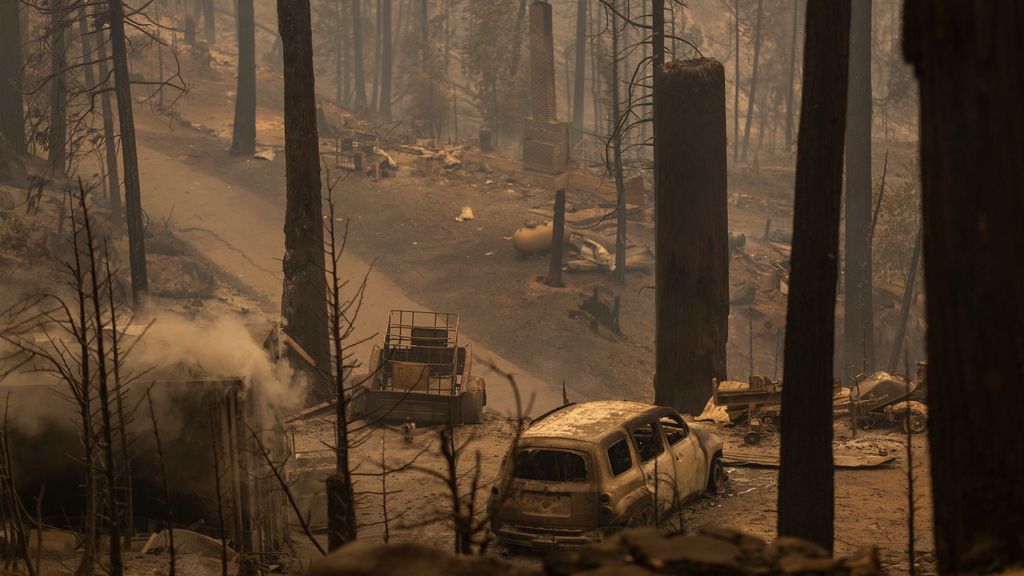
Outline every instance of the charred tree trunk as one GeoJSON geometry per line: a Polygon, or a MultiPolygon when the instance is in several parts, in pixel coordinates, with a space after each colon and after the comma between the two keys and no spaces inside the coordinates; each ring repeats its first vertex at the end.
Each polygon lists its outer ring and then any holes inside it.
{"type": "Polygon", "coordinates": [[[148,293],[148,280],[145,256],[143,216],[141,202],[141,188],[139,174],[130,82],[124,24],[124,6],[121,0],[108,0],[110,38],[114,69],[115,92],[117,99],[121,144],[125,181],[125,195],[130,267],[132,284],[133,306],[137,312],[144,309],[148,293]]]}
{"type": "Polygon", "coordinates": [[[787,97],[786,104],[786,149],[791,152],[793,143],[793,130],[794,118],[793,114],[795,72],[797,45],[798,10],[800,0],[793,0],[790,51],[789,55],[790,59],[788,71],[787,97]]]}
{"type": "Polygon", "coordinates": [[[5,54],[0,60],[0,132],[17,152],[26,152],[24,120],[24,108],[22,92],[22,81],[21,32],[19,8],[20,4],[19,0],[0,0],[0,54],[5,54]]]}
{"type": "Polygon", "coordinates": [[[204,25],[204,34],[206,42],[211,46],[216,43],[216,28],[214,0],[202,0],[202,4],[204,25]]]}
{"type": "Polygon", "coordinates": [[[51,6],[51,16],[50,20],[51,32],[51,100],[49,124],[49,145],[48,162],[52,171],[57,174],[63,174],[67,168],[66,131],[66,77],[65,72],[66,28],[64,23],[66,7],[65,0],[54,0],[51,6]]]}
{"type": "Polygon", "coordinates": [[[326,286],[324,280],[324,265],[319,141],[317,129],[310,6],[309,0],[277,0],[277,11],[284,58],[284,99],[286,178],[287,194],[285,220],[285,252],[283,262],[284,281],[282,299],[282,314],[285,324],[284,330],[315,362],[313,369],[314,384],[312,395],[319,401],[327,401],[334,397],[334,391],[325,375],[330,373],[326,286]]]}
{"type": "Polygon", "coordinates": [[[521,57],[522,40],[527,8],[527,0],[519,0],[519,3],[514,31],[512,54],[510,58],[509,73],[509,78],[514,78],[517,72],[521,57]]]}
{"type": "Polygon", "coordinates": [[[577,0],[577,14],[575,48],[575,61],[572,115],[572,123],[574,134],[572,145],[579,144],[583,138],[584,107],[586,52],[587,0],[577,0]]]}
{"type": "Polygon", "coordinates": [[[381,11],[382,29],[381,40],[382,44],[381,51],[381,79],[379,103],[381,116],[384,121],[391,121],[392,82],[393,72],[393,52],[392,29],[392,0],[381,0],[381,11]]]}
{"type": "Polygon", "coordinates": [[[851,15],[848,114],[848,126],[846,134],[846,182],[844,258],[845,264],[843,356],[844,360],[842,374],[847,379],[873,371],[874,361],[871,242],[872,198],[871,139],[872,110],[871,77],[871,0],[858,0],[853,2],[851,15]]]}
{"type": "Polygon", "coordinates": [[[734,0],[734,39],[735,43],[734,50],[734,77],[733,120],[733,161],[736,162],[739,156],[739,148],[740,144],[739,133],[739,118],[740,110],[739,106],[740,82],[740,27],[739,23],[740,15],[740,9],[739,0],[734,0]]]}
{"type": "Polygon", "coordinates": [[[363,24],[361,13],[361,0],[351,0],[351,22],[353,33],[353,62],[355,89],[355,98],[354,105],[357,110],[363,110],[366,106],[366,91],[364,57],[363,24]]]}
{"type": "MultiPolygon", "coordinates": [[[[101,106],[103,121],[104,152],[106,167],[105,179],[110,207],[110,213],[111,223],[115,230],[123,233],[124,219],[120,190],[120,173],[118,163],[118,150],[114,132],[114,115],[111,103],[110,91],[105,89],[101,96],[101,106]]],[[[100,79],[105,79],[109,76],[107,44],[102,37],[101,32],[97,31],[99,39],[97,43],[98,47],[99,75],[100,79]]],[[[104,88],[109,88],[109,81],[106,81],[104,88]]]]}
{"type": "MultiPolygon", "coordinates": [[[[625,123],[621,120],[619,85],[620,83],[618,63],[621,57],[620,40],[620,26],[617,15],[613,12],[610,17],[611,24],[612,52],[612,60],[610,90],[611,115],[610,124],[612,128],[611,140],[612,156],[612,169],[615,183],[616,195],[616,214],[617,218],[615,252],[615,278],[621,283],[625,283],[625,271],[626,217],[622,153],[622,128],[625,123]]],[[[622,13],[621,0],[614,0],[615,11],[622,13]]]]}
{"type": "Polygon", "coordinates": [[[1024,315],[1021,296],[1024,292],[1024,229],[1019,222],[1024,210],[1024,109],[1024,72],[1019,57],[1024,51],[1024,14],[1016,2],[972,3],[910,0],[904,6],[904,55],[914,67],[920,90],[920,135],[927,323],[929,426],[936,551],[940,574],[996,573],[1018,564],[1024,555],[1024,494],[1018,482],[1024,475],[1024,387],[1024,342],[1021,338],[1024,315]]]}
{"type": "Polygon", "coordinates": [[[796,174],[790,294],[787,307],[781,421],[781,462],[778,493],[778,535],[803,537],[832,551],[833,539],[834,495],[832,449],[832,392],[836,282],[848,72],[850,0],[809,0],[807,7],[802,97],[796,174]]]}
{"type": "Polygon", "coordinates": [[[656,72],[663,77],[657,83],[659,107],[676,113],[655,116],[658,205],[656,212],[656,350],[655,401],[691,414],[699,413],[710,395],[712,378],[725,378],[729,306],[728,302],[727,151],[724,68],[717,60],[699,58],[665,64],[656,72]]]}
{"type": "Polygon", "coordinates": [[[548,274],[544,280],[545,284],[555,287],[560,287],[564,286],[562,279],[562,259],[564,247],[565,212],[565,189],[557,189],[555,199],[551,249],[548,274]]]}
{"type": "Polygon", "coordinates": [[[255,24],[253,0],[237,0],[238,70],[231,154],[250,155],[255,154],[256,138],[255,120],[256,116],[256,75],[255,52],[255,24]]]}
{"type": "Polygon", "coordinates": [[[750,137],[750,133],[753,116],[753,110],[757,95],[758,76],[763,32],[763,0],[758,0],[757,18],[755,24],[755,35],[752,71],[746,116],[743,140],[742,157],[744,161],[747,159],[750,137]]]}

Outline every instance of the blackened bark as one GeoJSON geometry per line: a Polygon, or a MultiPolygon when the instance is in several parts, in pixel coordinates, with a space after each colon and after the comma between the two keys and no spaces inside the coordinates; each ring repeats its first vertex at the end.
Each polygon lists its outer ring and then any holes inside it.
{"type": "Polygon", "coordinates": [[[836,282],[838,271],[838,246],[849,55],[850,0],[809,0],[807,7],[802,98],[797,156],[790,293],[787,307],[781,421],[781,462],[778,493],[778,535],[802,537],[831,550],[833,543],[834,494],[832,450],[832,391],[836,282]]]}
{"type": "Polygon", "coordinates": [[[843,376],[848,380],[860,374],[873,371],[874,357],[872,298],[871,225],[872,213],[871,128],[872,121],[871,80],[871,0],[858,0],[852,3],[851,16],[848,112],[846,139],[846,186],[844,258],[845,268],[843,350],[843,376]]]}
{"type": "Polygon", "coordinates": [[[66,14],[66,7],[65,0],[54,0],[51,9],[50,27],[51,39],[51,94],[49,126],[49,143],[48,162],[52,171],[59,174],[63,174],[67,167],[66,144],[67,137],[66,130],[66,74],[65,69],[66,27],[64,21],[66,14]]]}
{"type": "Polygon", "coordinates": [[[742,159],[746,161],[748,152],[754,104],[756,100],[759,71],[760,56],[763,33],[763,0],[758,0],[758,7],[754,33],[755,37],[753,62],[746,116],[743,141],[742,159]]]}
{"type": "Polygon", "coordinates": [[[725,82],[724,68],[718,60],[699,58],[665,64],[656,72],[662,76],[657,85],[659,108],[675,112],[655,116],[658,205],[656,212],[656,351],[655,400],[657,404],[672,406],[685,413],[698,414],[710,396],[712,378],[725,378],[728,329],[728,259],[725,82]]]}
{"type": "Polygon", "coordinates": [[[124,24],[124,8],[122,0],[108,0],[110,38],[114,69],[115,92],[117,99],[121,145],[125,182],[125,195],[130,267],[132,284],[133,306],[138,313],[144,308],[148,292],[148,280],[145,256],[143,216],[141,202],[141,192],[128,63],[124,24]]]}
{"type": "Polygon", "coordinates": [[[334,390],[326,376],[330,371],[327,305],[324,266],[319,140],[317,131],[310,6],[309,0],[277,0],[279,29],[283,48],[286,176],[285,251],[283,262],[284,281],[282,299],[282,315],[285,322],[284,331],[316,362],[312,395],[316,400],[325,401],[334,397],[334,390]]]}
{"type": "Polygon", "coordinates": [[[237,0],[238,71],[231,154],[250,155],[255,152],[256,136],[255,122],[256,114],[256,76],[255,53],[255,25],[253,0],[237,0]]]}
{"type": "Polygon", "coordinates": [[[24,107],[22,93],[22,80],[21,33],[19,9],[20,4],[19,0],[0,0],[0,54],[4,55],[0,60],[0,131],[13,148],[21,153],[26,151],[24,120],[24,107]]]}
{"type": "MultiPolygon", "coordinates": [[[[626,216],[622,153],[622,144],[623,136],[622,132],[619,85],[620,81],[618,64],[613,64],[611,74],[610,91],[611,115],[610,124],[613,130],[610,145],[612,149],[612,168],[616,192],[616,217],[615,269],[614,274],[616,279],[621,283],[625,283],[625,259],[626,229],[627,223],[626,216]]],[[[616,13],[623,14],[623,9],[621,0],[613,0],[614,11],[610,16],[612,31],[612,62],[616,63],[622,60],[620,35],[622,31],[616,13]]]]}
{"type": "Polygon", "coordinates": [[[392,17],[392,0],[381,0],[381,11],[382,29],[381,40],[382,44],[381,53],[382,58],[379,108],[383,121],[391,121],[391,109],[393,65],[392,17]]]}
{"type": "Polygon", "coordinates": [[[1024,267],[1024,229],[1019,220],[1024,211],[1024,108],[1024,71],[1019,62],[1024,49],[1024,15],[1018,2],[965,2],[912,0],[904,4],[904,55],[914,66],[920,90],[920,144],[927,323],[929,428],[936,549],[939,573],[995,573],[1019,563],[1024,554],[1024,495],[1019,479],[1024,477],[1024,387],[1024,342],[1021,335],[1024,324],[1024,267]]]}
{"type": "Polygon", "coordinates": [[[363,110],[366,106],[366,95],[364,57],[363,26],[363,22],[361,14],[361,0],[351,0],[351,11],[352,19],[351,23],[353,32],[353,60],[355,100],[354,104],[357,110],[363,110]]]}

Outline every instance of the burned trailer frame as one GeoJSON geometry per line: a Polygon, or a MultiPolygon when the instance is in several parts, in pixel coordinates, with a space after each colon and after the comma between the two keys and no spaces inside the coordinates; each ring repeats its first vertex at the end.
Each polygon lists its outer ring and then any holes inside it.
{"type": "Polygon", "coordinates": [[[470,345],[459,346],[459,316],[453,313],[399,310],[392,310],[390,315],[383,345],[372,349],[368,375],[351,377],[355,383],[348,404],[350,418],[370,420],[376,422],[415,422],[418,426],[449,423],[456,425],[480,423],[486,401],[486,387],[482,378],[472,376],[472,351],[470,345]]]}

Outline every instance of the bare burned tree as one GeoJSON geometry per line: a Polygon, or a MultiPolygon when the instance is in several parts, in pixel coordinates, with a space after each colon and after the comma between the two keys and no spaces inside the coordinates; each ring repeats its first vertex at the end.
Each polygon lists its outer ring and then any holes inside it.
{"type": "Polygon", "coordinates": [[[1024,346],[1020,337],[1024,314],[1020,296],[1024,291],[1024,230],[1018,219],[1024,211],[1024,165],[1019,161],[1024,147],[1024,115],[1019,103],[1024,97],[1024,71],[1017,60],[1024,49],[1024,14],[1015,2],[970,3],[910,0],[904,3],[903,52],[913,66],[920,90],[920,139],[924,259],[927,323],[929,428],[936,549],[939,573],[955,574],[997,573],[1019,563],[1024,554],[1024,493],[1013,479],[1024,477],[1024,415],[1019,408],[1024,402],[1024,346]]]}
{"type": "Polygon", "coordinates": [[[832,551],[833,541],[834,492],[832,450],[833,417],[832,410],[832,390],[835,302],[844,134],[845,130],[850,21],[850,0],[808,0],[802,98],[797,158],[790,293],[787,307],[781,423],[781,461],[778,496],[778,534],[802,537],[832,551]]]}

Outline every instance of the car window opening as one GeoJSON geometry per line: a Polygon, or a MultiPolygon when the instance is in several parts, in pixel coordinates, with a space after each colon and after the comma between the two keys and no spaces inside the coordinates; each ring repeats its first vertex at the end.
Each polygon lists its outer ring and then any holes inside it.
{"type": "Polygon", "coordinates": [[[585,460],[581,455],[566,451],[543,449],[525,449],[519,451],[516,456],[514,473],[515,477],[521,479],[548,482],[586,482],[588,478],[585,460]]]}
{"type": "Polygon", "coordinates": [[[674,445],[685,438],[687,435],[688,431],[686,427],[682,422],[670,417],[662,417],[659,422],[664,431],[669,444],[674,445]]]}
{"type": "Polygon", "coordinates": [[[661,438],[653,424],[649,424],[637,429],[633,433],[633,437],[636,444],[639,457],[642,462],[647,462],[661,454],[665,450],[661,438]]]}
{"type": "Polygon", "coordinates": [[[631,453],[626,439],[623,438],[610,447],[607,452],[611,470],[614,476],[618,476],[632,468],[633,464],[631,453]]]}

